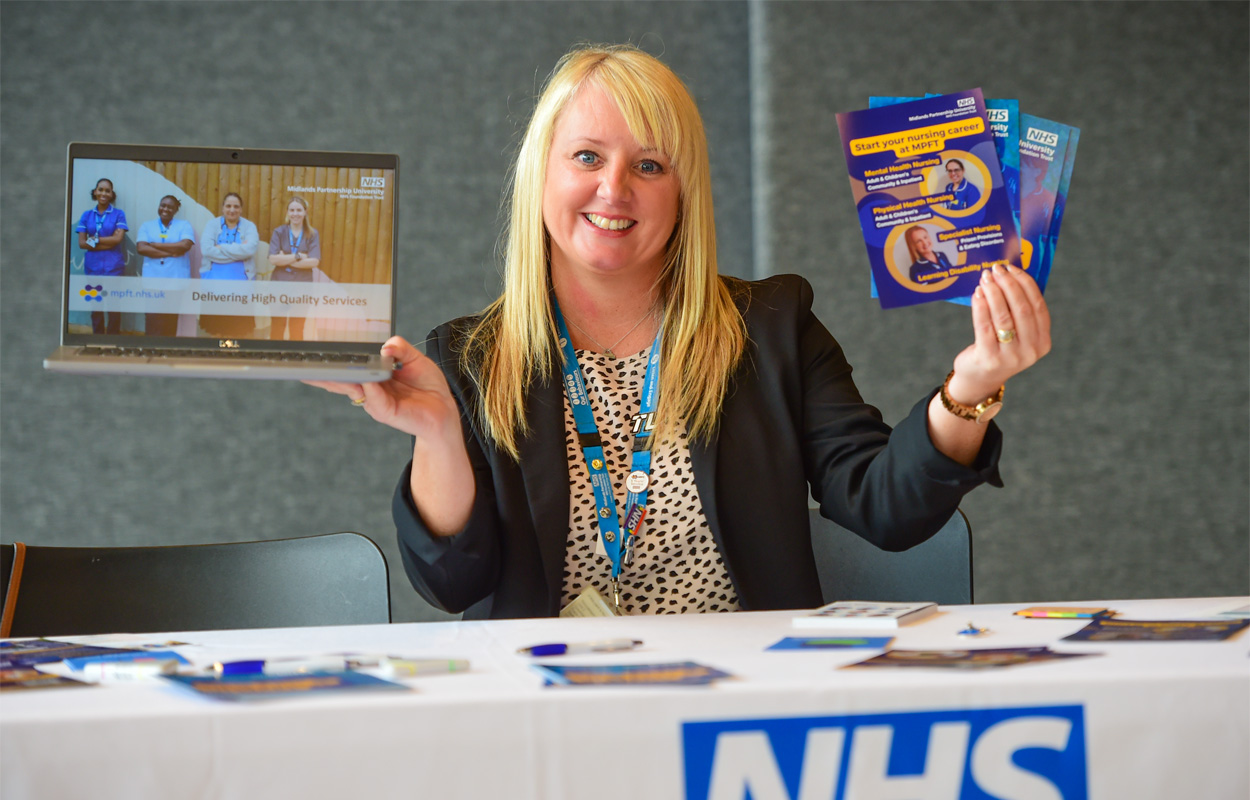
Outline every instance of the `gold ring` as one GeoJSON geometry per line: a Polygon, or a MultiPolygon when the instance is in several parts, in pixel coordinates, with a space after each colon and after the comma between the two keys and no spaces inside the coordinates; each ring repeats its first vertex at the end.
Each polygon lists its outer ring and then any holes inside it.
{"type": "Polygon", "coordinates": [[[359,399],[355,399],[351,401],[353,406],[362,406],[366,401],[366,397],[362,395],[359,399]]]}
{"type": "Polygon", "coordinates": [[[1005,344],[1012,342],[1016,337],[1016,331],[1011,329],[997,329],[996,333],[998,342],[1005,344]]]}

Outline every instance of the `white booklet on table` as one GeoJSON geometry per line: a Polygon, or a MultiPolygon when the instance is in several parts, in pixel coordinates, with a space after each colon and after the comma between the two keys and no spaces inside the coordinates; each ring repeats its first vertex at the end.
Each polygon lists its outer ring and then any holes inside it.
{"type": "Polygon", "coordinates": [[[793,626],[799,628],[837,629],[844,628],[873,628],[882,629],[895,628],[930,616],[938,612],[937,604],[932,602],[902,603],[893,603],[858,601],[837,601],[792,618],[793,626]]]}

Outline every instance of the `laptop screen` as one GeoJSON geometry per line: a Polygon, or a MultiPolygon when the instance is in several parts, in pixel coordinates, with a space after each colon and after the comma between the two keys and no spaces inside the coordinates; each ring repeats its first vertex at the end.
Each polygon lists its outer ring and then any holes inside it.
{"type": "Polygon", "coordinates": [[[197,341],[234,340],[249,348],[308,349],[312,341],[336,350],[335,343],[369,343],[369,351],[393,333],[397,157],[381,154],[110,145],[75,143],[69,147],[65,292],[62,341],[67,344],[195,345],[197,341]]]}

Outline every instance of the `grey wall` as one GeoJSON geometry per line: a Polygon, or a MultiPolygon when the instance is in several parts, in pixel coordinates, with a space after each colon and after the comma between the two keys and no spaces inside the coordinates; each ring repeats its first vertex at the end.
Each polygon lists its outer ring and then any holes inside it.
{"type": "Polygon", "coordinates": [[[741,276],[800,271],[816,284],[820,314],[848,351],[865,395],[894,420],[942,377],[970,334],[966,311],[943,303],[883,313],[867,295],[867,270],[832,115],[866,106],[866,96],[983,87],[987,96],[1020,98],[1022,109],[1082,128],[1076,175],[1049,296],[1055,319],[1055,353],[1008,388],[1003,490],[980,489],[965,502],[976,535],[980,601],[1248,593],[1248,401],[1247,4],[493,3],[6,3],[0,11],[0,540],[63,545],[231,541],[350,529],[370,535],[388,554],[396,620],[440,618],[407,587],[393,541],[388,500],[408,450],[407,438],[379,427],[344,401],[297,384],[67,377],[44,374],[39,361],[57,342],[65,145],[71,140],[390,151],[402,156],[399,333],[417,341],[439,321],[479,309],[496,293],[499,190],[533,96],[558,56],[577,41],[633,41],[658,54],[686,78],[705,115],[712,153],[723,270],[741,276]]]}

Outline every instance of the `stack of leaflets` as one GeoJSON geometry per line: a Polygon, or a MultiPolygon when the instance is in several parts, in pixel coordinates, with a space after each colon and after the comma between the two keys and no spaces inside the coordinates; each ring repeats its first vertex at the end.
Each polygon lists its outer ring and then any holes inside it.
{"type": "Polygon", "coordinates": [[[1080,131],[1076,128],[1019,112],[1018,100],[984,100],[980,88],[948,95],[923,97],[871,97],[869,109],[837,115],[853,193],[871,264],[872,293],[885,309],[937,300],[968,304],[984,269],[1008,262],[1029,272],[1044,292],[1048,280],[1071,179],[1080,131]]]}
{"type": "Polygon", "coordinates": [[[1063,653],[1054,651],[1045,646],[986,649],[932,650],[890,650],[861,662],[848,665],[842,669],[859,668],[900,667],[950,668],[963,670],[974,669],[1000,668],[1022,664],[1085,657],[1099,654],[1091,653],[1063,653]]]}
{"type": "Polygon", "coordinates": [[[931,602],[911,603],[889,603],[854,601],[838,601],[792,618],[793,627],[831,629],[859,628],[888,629],[923,619],[936,613],[937,605],[931,602]]]}
{"type": "Polygon", "coordinates": [[[1104,642],[1115,641],[1219,641],[1232,637],[1250,625],[1250,619],[1197,621],[1185,621],[1163,620],[1154,621],[1096,618],[1080,630],[1063,638],[1067,640],[1104,642]]]}
{"type": "Polygon", "coordinates": [[[164,679],[203,696],[222,701],[245,702],[332,692],[381,691],[412,691],[406,686],[361,672],[342,670],[285,675],[252,674],[220,676],[166,675],[164,679]]]}
{"type": "Polygon", "coordinates": [[[670,663],[586,666],[535,664],[531,667],[543,677],[545,686],[679,686],[708,685],[718,680],[733,677],[727,672],[691,661],[670,663]]]}

